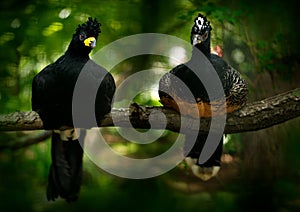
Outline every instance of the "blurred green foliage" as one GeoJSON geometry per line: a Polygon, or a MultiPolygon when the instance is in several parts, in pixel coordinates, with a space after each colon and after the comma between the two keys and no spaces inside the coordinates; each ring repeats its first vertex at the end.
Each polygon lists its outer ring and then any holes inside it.
{"type": "MultiPolygon", "coordinates": [[[[99,38],[98,46],[96,50],[115,40],[131,34],[152,32],[172,34],[188,41],[191,22],[198,12],[204,12],[209,18],[213,27],[213,45],[219,45],[224,48],[225,59],[231,61],[236,68],[248,77],[250,81],[254,80],[253,74],[268,71],[272,72],[281,71],[283,77],[292,76],[289,65],[299,59],[296,50],[298,46],[298,36],[296,32],[299,25],[297,17],[297,12],[292,1],[283,2],[278,0],[269,2],[267,13],[261,3],[242,3],[238,1],[225,2],[216,0],[206,1],[173,1],[169,0],[161,1],[156,0],[149,2],[141,0],[124,1],[92,0],[88,2],[76,1],[23,1],[14,0],[7,2],[1,2],[0,46],[2,50],[0,54],[1,61],[0,84],[0,111],[6,113],[18,110],[30,110],[30,94],[32,77],[46,65],[56,60],[65,50],[77,25],[83,22],[90,16],[97,17],[102,24],[102,33],[99,38]],[[240,57],[234,53],[240,53],[240,57]]],[[[117,80],[119,75],[126,75],[150,66],[151,57],[126,62],[134,65],[124,73],[121,64],[117,70],[112,70],[117,80]]],[[[172,68],[165,63],[166,68],[172,68]]]]}
{"type": "MultiPolygon", "coordinates": [[[[170,34],[189,41],[189,34],[193,19],[198,12],[205,13],[213,26],[212,37],[212,44],[222,46],[224,53],[224,59],[241,72],[249,84],[250,90],[250,101],[272,95],[278,92],[299,86],[299,68],[298,43],[299,33],[298,8],[295,1],[268,0],[264,1],[178,0],[131,0],[127,1],[115,0],[98,0],[82,1],[50,0],[46,1],[34,0],[12,0],[0,2],[0,15],[1,19],[0,32],[0,113],[31,110],[31,80],[41,69],[58,58],[66,49],[77,25],[82,23],[90,16],[98,18],[102,25],[97,47],[94,52],[113,41],[132,34],[152,32],[170,34]]],[[[84,164],[85,175],[80,200],[76,203],[70,205],[60,200],[48,203],[45,198],[45,191],[50,160],[50,141],[17,150],[1,150],[0,155],[0,208],[27,211],[51,211],[62,210],[69,211],[94,210],[170,211],[226,211],[275,209],[290,210],[299,209],[300,194],[299,179],[300,175],[299,146],[299,129],[292,126],[299,126],[299,119],[290,124],[285,125],[268,137],[262,137],[272,142],[277,139],[281,141],[280,164],[281,175],[277,175],[271,180],[265,180],[257,171],[256,178],[250,180],[248,176],[252,167],[246,169],[242,164],[241,173],[242,178],[227,184],[218,179],[212,182],[218,186],[218,190],[209,183],[196,182],[199,189],[195,192],[190,184],[196,180],[186,171],[178,167],[164,175],[153,179],[137,180],[121,179],[101,171],[86,157],[84,164]],[[174,187],[184,187],[183,191],[174,187]]],[[[141,70],[152,68],[172,69],[172,65],[164,58],[147,55],[128,59],[119,64],[111,70],[118,85],[131,74],[141,70]]],[[[141,157],[158,154],[168,148],[176,135],[166,132],[159,142],[152,144],[146,149],[127,143],[118,136],[114,129],[105,129],[115,142],[112,146],[121,153],[141,157]]],[[[247,137],[240,135],[230,135],[224,151],[245,161],[243,145],[247,137]]],[[[133,101],[147,105],[160,105],[152,93],[141,93],[135,97],[133,101]]],[[[0,142],[7,142],[28,134],[17,134],[0,133],[0,142]]],[[[259,162],[268,166],[266,161],[259,162]]],[[[270,170],[270,176],[274,170],[270,170]]]]}

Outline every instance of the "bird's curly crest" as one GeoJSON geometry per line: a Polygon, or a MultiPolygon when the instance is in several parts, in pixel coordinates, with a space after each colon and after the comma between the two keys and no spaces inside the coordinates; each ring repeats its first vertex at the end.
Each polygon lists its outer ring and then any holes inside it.
{"type": "Polygon", "coordinates": [[[100,27],[101,25],[96,18],[94,19],[91,17],[89,17],[86,23],[81,24],[83,25],[78,25],[78,26],[76,30],[76,34],[80,34],[82,31],[87,32],[87,33],[96,37],[97,37],[99,33],[101,33],[100,27]]]}
{"type": "Polygon", "coordinates": [[[196,34],[200,34],[206,32],[204,31],[210,30],[208,31],[212,30],[212,26],[211,28],[210,23],[207,19],[206,16],[203,15],[199,13],[197,18],[196,16],[195,20],[194,18],[194,26],[192,28],[192,33],[196,34]]]}

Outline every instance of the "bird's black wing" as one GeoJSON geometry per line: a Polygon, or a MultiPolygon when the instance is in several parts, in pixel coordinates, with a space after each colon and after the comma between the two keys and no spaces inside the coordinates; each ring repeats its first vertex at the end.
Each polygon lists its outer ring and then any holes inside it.
{"type": "Polygon", "coordinates": [[[91,60],[89,60],[84,66],[82,71],[78,80],[77,88],[76,88],[79,93],[72,97],[75,104],[79,104],[74,108],[73,107],[73,112],[78,116],[82,126],[87,127],[97,127],[95,126],[91,126],[92,122],[89,119],[96,116],[97,123],[99,125],[104,116],[111,111],[113,97],[116,89],[114,78],[112,76],[106,69],[100,66],[91,60]],[[90,109],[90,105],[94,107],[90,109]]]}
{"type": "Polygon", "coordinates": [[[101,83],[97,93],[95,107],[95,112],[96,118],[98,125],[99,125],[104,117],[104,115],[108,114],[111,111],[112,107],[112,103],[115,91],[116,88],[114,79],[110,73],[108,72],[107,72],[104,77],[102,82],[101,83]]]}
{"type": "MultiPolygon", "coordinates": [[[[32,85],[32,110],[36,111],[42,119],[44,128],[47,129],[58,129],[64,125],[68,126],[72,126],[72,107],[71,107],[73,91],[73,84],[75,84],[76,80],[70,79],[66,74],[66,68],[62,64],[67,63],[63,61],[65,57],[64,55],[55,62],[47,66],[33,78],[32,85]]],[[[78,73],[75,73],[75,77],[77,77],[78,73]]]]}
{"type": "Polygon", "coordinates": [[[32,109],[39,114],[44,124],[44,128],[53,130],[52,134],[51,151],[51,156],[52,162],[48,178],[47,195],[47,200],[55,200],[59,195],[68,201],[72,201],[76,200],[80,187],[82,175],[82,161],[83,151],[78,139],[68,139],[62,140],[61,136],[67,131],[72,131],[72,129],[59,130],[63,125],[65,123],[69,122],[65,117],[66,108],[71,95],[72,98],[72,92],[68,96],[63,92],[69,92],[62,88],[66,85],[65,80],[62,74],[65,73],[59,59],[56,63],[53,63],[44,68],[39,74],[34,77],[32,84],[32,109]]]}
{"type": "Polygon", "coordinates": [[[212,53],[211,57],[211,61],[214,67],[217,72],[222,83],[223,88],[228,108],[233,107],[230,111],[229,109],[228,112],[230,112],[241,107],[246,103],[248,94],[248,85],[239,72],[229,65],[221,58],[218,56],[212,53]]]}
{"type": "Polygon", "coordinates": [[[169,73],[165,74],[161,79],[159,83],[159,90],[160,102],[166,107],[171,108],[182,114],[195,117],[204,116],[209,116],[210,113],[209,98],[207,91],[200,78],[191,70],[187,64],[182,64],[172,69],[169,73]]]}
{"type": "MultiPolygon", "coordinates": [[[[53,200],[58,197],[58,195],[65,199],[69,202],[77,199],[80,188],[82,176],[82,158],[83,154],[82,145],[80,142],[84,138],[78,139],[76,133],[71,133],[72,129],[65,129],[67,130],[60,129],[59,133],[53,132],[52,141],[52,164],[50,170],[47,191],[47,196],[48,200],[53,200]],[[66,139],[61,137],[67,137],[63,135],[67,133],[70,137],[66,139]]],[[[95,104],[95,114],[86,114],[87,115],[95,115],[99,124],[104,115],[110,112],[113,97],[115,90],[115,83],[112,75],[103,68],[92,61],[90,59],[84,66],[82,70],[83,75],[79,75],[81,79],[77,79],[81,82],[79,89],[84,91],[84,96],[89,96],[90,92],[97,91],[96,99],[88,98],[89,102],[82,102],[79,104],[95,104]]],[[[87,117],[82,116],[83,125],[87,117]]],[[[94,126],[83,126],[86,127],[96,127],[94,126]]],[[[85,110],[80,113],[85,114],[85,110]]]]}
{"type": "Polygon", "coordinates": [[[166,93],[167,92],[175,96],[175,98],[181,99],[186,102],[195,102],[196,98],[200,95],[202,100],[204,100],[209,101],[207,93],[205,88],[198,76],[185,64],[181,64],[172,69],[169,73],[165,74],[160,80],[159,85],[159,93],[160,97],[165,96],[167,96],[166,93]],[[188,95],[186,94],[190,92],[193,95],[188,95]],[[166,92],[162,92],[165,90],[166,92]]]}
{"type": "Polygon", "coordinates": [[[44,129],[51,129],[53,122],[53,117],[55,117],[58,115],[54,113],[60,110],[58,102],[54,101],[58,91],[57,82],[57,76],[56,72],[58,68],[55,64],[51,64],[46,67],[38,74],[33,78],[32,85],[32,110],[37,112],[43,121],[44,129]]]}

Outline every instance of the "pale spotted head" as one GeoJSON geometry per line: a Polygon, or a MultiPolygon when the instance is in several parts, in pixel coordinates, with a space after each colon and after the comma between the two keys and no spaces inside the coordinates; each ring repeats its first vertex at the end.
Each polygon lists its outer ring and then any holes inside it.
{"type": "Polygon", "coordinates": [[[206,40],[209,36],[209,34],[212,29],[212,28],[210,25],[210,23],[204,15],[200,14],[195,18],[193,28],[192,26],[191,35],[191,44],[194,45],[198,44],[206,40]]]}

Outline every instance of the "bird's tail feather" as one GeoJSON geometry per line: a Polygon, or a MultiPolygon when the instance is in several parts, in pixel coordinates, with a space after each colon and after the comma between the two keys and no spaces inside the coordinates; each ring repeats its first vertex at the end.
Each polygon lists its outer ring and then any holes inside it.
{"type": "Polygon", "coordinates": [[[195,176],[196,176],[205,181],[206,181],[217,175],[218,172],[220,168],[222,151],[223,141],[223,137],[221,138],[219,143],[216,149],[212,155],[205,163],[201,164],[200,164],[198,160],[203,148],[208,135],[209,134],[199,134],[197,138],[196,142],[192,148],[189,152],[185,152],[186,157],[187,156],[186,160],[187,164],[191,167],[191,169],[195,176]]]}
{"type": "Polygon", "coordinates": [[[52,162],[50,169],[48,180],[47,193],[47,200],[55,200],[59,196],[65,199],[69,202],[77,200],[80,188],[82,176],[82,163],[83,151],[82,147],[79,142],[78,137],[74,129],[67,129],[68,131],[64,130],[58,131],[53,131],[52,138],[51,152],[52,162]]]}

